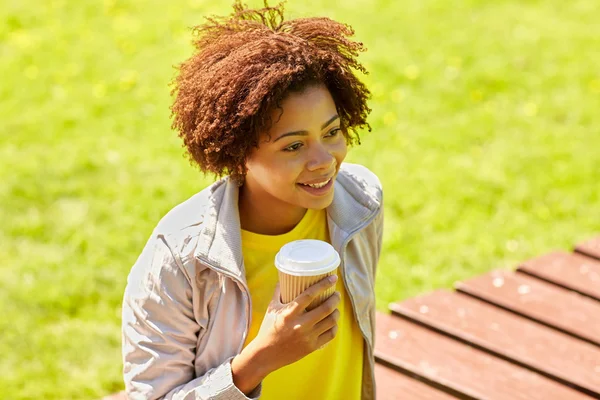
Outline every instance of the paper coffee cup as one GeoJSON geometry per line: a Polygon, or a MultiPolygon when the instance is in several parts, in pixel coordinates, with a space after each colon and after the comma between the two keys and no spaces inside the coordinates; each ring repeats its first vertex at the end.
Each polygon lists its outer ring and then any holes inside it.
{"type": "MultiPolygon", "coordinates": [[[[277,254],[275,258],[275,265],[279,271],[279,275],[281,298],[282,303],[289,303],[305,290],[309,287],[326,277],[335,274],[336,270],[340,263],[340,258],[338,253],[329,243],[318,240],[307,239],[290,242],[284,245],[277,254]]],[[[306,309],[311,310],[321,304],[335,292],[335,287],[334,285],[312,302],[306,309]]]]}

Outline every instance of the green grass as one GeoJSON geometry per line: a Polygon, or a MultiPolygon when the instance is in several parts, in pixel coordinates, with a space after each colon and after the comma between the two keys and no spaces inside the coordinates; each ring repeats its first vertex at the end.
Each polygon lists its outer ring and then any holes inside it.
{"type": "MultiPolygon", "coordinates": [[[[57,0],[40,2],[0,0],[0,121],[0,311],[0,386],[5,399],[93,399],[122,388],[120,349],[120,305],[128,272],[161,215],[211,182],[188,165],[175,133],[170,130],[168,85],[175,65],[191,53],[189,27],[202,21],[204,14],[229,12],[229,4],[199,0],[72,2],[57,0]]],[[[299,1],[288,5],[291,17],[326,15],[352,24],[369,51],[360,57],[372,74],[364,78],[373,91],[371,122],[374,132],[363,134],[363,145],[352,150],[348,160],[365,164],[381,176],[386,196],[385,244],[378,275],[378,308],[383,310],[389,302],[437,288],[450,288],[453,282],[495,268],[514,268],[518,262],[553,249],[569,249],[572,244],[600,232],[598,209],[600,202],[600,52],[600,4],[596,0],[548,1],[407,0],[402,2],[353,0],[339,6],[323,1],[304,6],[299,1]]]]}

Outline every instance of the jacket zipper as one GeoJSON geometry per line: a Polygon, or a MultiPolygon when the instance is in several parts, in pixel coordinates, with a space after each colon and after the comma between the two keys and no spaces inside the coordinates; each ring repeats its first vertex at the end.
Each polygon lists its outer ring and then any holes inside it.
{"type": "MultiPolygon", "coordinates": [[[[340,249],[341,265],[344,261],[345,255],[345,249],[348,244],[353,237],[365,227],[367,226],[380,214],[381,210],[380,210],[371,216],[362,224],[349,234],[342,244],[340,249]]],[[[351,302],[354,316],[356,321],[358,322],[358,316],[356,311],[356,307],[355,300],[349,290],[349,295],[351,302]]],[[[345,263],[344,266],[344,272],[342,276],[343,281],[346,288],[349,288],[346,278],[346,274],[345,263]]],[[[375,368],[371,368],[371,387],[373,388],[375,382],[374,369],[375,368]]],[[[367,346],[367,354],[370,360],[373,358],[371,346],[367,346]]],[[[366,336],[359,323],[359,328],[364,339],[366,340],[366,336]]]]}

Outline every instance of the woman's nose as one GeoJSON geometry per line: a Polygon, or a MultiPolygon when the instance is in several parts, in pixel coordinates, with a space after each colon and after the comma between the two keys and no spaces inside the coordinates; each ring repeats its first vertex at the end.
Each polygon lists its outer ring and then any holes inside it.
{"type": "Polygon", "coordinates": [[[309,160],[307,164],[307,169],[311,171],[322,169],[327,170],[331,169],[331,165],[335,163],[335,158],[328,150],[325,146],[315,146],[310,153],[309,160]]]}

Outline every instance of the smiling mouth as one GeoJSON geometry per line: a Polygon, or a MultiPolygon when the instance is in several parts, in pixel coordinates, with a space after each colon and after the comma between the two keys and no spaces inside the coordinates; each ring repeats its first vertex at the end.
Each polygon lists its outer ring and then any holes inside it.
{"type": "Polygon", "coordinates": [[[333,178],[330,178],[326,180],[318,183],[310,183],[312,184],[304,183],[299,183],[300,185],[307,186],[318,189],[323,187],[327,185],[331,180],[333,178]]]}
{"type": "Polygon", "coordinates": [[[334,176],[333,176],[325,180],[319,182],[309,183],[296,183],[302,190],[311,195],[320,197],[329,194],[333,190],[334,176]]]}

